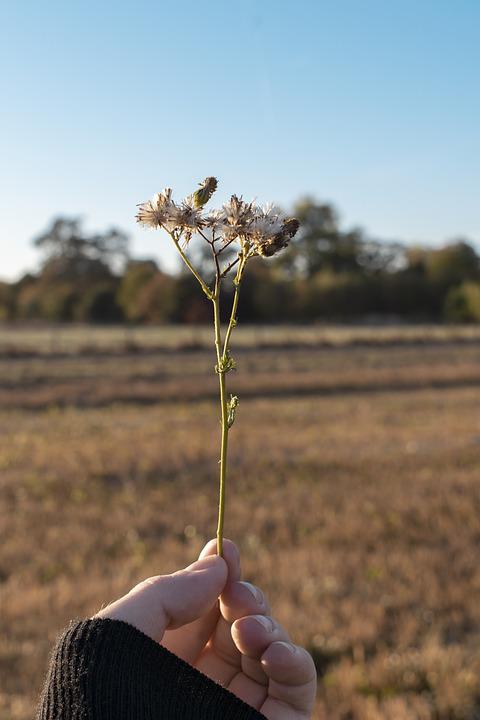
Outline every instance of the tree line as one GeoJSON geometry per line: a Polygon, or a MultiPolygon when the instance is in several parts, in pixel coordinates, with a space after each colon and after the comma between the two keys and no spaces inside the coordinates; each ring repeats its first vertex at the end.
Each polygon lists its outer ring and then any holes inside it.
{"type": "MultiPolygon", "coordinates": [[[[319,321],[353,322],[370,318],[390,320],[467,322],[480,322],[480,259],[472,242],[462,238],[452,240],[439,249],[374,240],[358,228],[342,230],[336,208],[306,196],[292,210],[301,223],[298,234],[286,250],[271,260],[255,259],[243,285],[239,321],[251,323],[309,323],[319,321]]],[[[115,227],[103,233],[87,234],[79,219],[59,217],[33,243],[43,253],[39,271],[24,275],[17,283],[0,282],[0,320],[39,320],[55,322],[132,323],[210,323],[210,307],[189,272],[166,273],[154,260],[130,258],[128,236],[115,227]]],[[[191,253],[197,266],[207,280],[212,270],[206,249],[192,241],[191,253]]]]}

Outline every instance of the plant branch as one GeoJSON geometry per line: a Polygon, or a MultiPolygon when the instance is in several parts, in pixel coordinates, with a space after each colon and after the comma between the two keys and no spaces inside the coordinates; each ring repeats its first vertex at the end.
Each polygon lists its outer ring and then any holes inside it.
{"type": "Polygon", "coordinates": [[[240,256],[236,256],[238,257],[227,266],[225,268],[222,272],[220,276],[225,277],[232,268],[239,262],[240,258],[240,256]]]}
{"type": "Polygon", "coordinates": [[[214,317],[214,334],[217,363],[215,369],[219,379],[221,415],[221,437],[220,458],[219,499],[217,537],[217,554],[223,556],[223,543],[226,489],[228,439],[229,429],[233,423],[238,399],[233,397],[227,402],[226,381],[226,373],[235,366],[229,352],[229,345],[232,332],[236,324],[236,318],[239,296],[239,288],[245,265],[249,256],[248,249],[243,246],[236,259],[232,262],[222,271],[219,260],[220,251],[216,250],[214,241],[209,240],[199,229],[199,234],[207,241],[211,248],[215,266],[215,285],[213,291],[207,286],[182,249],[179,242],[180,234],[173,231],[170,234],[183,261],[198,281],[207,297],[212,300],[214,317]],[[234,280],[235,289],[229,321],[223,342],[222,342],[220,305],[222,280],[229,271],[238,263],[238,267],[234,280]]]}
{"type": "Polygon", "coordinates": [[[212,299],[214,308],[215,343],[217,358],[217,362],[216,369],[219,379],[221,414],[221,438],[220,461],[219,500],[217,535],[217,554],[223,556],[223,534],[225,510],[226,481],[228,439],[229,424],[228,423],[228,413],[226,393],[226,383],[224,363],[222,363],[222,345],[220,319],[220,301],[221,275],[216,255],[215,258],[217,269],[216,275],[215,288],[212,299]]]}
{"type": "Polygon", "coordinates": [[[218,254],[220,254],[233,243],[238,239],[236,235],[235,237],[234,237],[228,241],[219,249],[218,254]]]}
{"type": "Polygon", "coordinates": [[[248,258],[247,254],[238,255],[237,261],[240,261],[236,276],[234,280],[235,289],[229,324],[226,331],[222,356],[226,360],[228,356],[230,338],[233,330],[237,323],[236,316],[238,306],[240,287],[242,277],[246,262],[248,258]]]}
{"type": "Polygon", "coordinates": [[[209,299],[213,299],[213,295],[210,289],[201,277],[197,270],[196,270],[187,256],[184,252],[180,245],[178,237],[172,232],[169,233],[173,240],[175,245],[181,256],[183,261],[195,277],[201,286],[203,291],[209,299]]]}
{"type": "Polygon", "coordinates": [[[202,231],[198,228],[197,232],[213,249],[215,241],[214,235],[213,234],[212,240],[208,239],[202,231]]]}

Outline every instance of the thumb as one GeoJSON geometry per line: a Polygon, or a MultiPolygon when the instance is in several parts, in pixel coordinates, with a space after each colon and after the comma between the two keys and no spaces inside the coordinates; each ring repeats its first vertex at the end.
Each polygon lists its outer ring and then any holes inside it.
{"type": "Polygon", "coordinates": [[[108,618],[127,622],[158,642],[162,639],[165,630],[178,628],[199,618],[205,614],[214,606],[226,583],[228,574],[227,565],[221,556],[216,555],[203,557],[186,568],[169,575],[151,577],[137,585],[126,595],[108,606],[95,615],[95,618],[108,618]]]}

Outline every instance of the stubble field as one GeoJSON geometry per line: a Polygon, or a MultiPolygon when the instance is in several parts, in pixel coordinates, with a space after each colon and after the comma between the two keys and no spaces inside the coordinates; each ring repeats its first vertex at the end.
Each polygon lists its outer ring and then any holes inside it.
{"type": "MultiPolygon", "coordinates": [[[[241,548],[244,576],[264,587],[278,619],[287,625],[295,641],[306,645],[315,658],[320,678],[316,717],[322,720],[478,720],[480,713],[480,340],[479,332],[407,329],[386,335],[380,331],[243,331],[239,327],[238,372],[228,376],[231,390],[240,394],[240,406],[232,435],[226,530],[241,548]]],[[[44,331],[34,334],[11,330],[0,331],[0,520],[1,540],[0,719],[31,719],[52,642],[69,618],[87,616],[146,576],[178,568],[192,560],[216,528],[219,426],[213,360],[206,332],[145,330],[137,336],[117,331],[44,331]]]]}

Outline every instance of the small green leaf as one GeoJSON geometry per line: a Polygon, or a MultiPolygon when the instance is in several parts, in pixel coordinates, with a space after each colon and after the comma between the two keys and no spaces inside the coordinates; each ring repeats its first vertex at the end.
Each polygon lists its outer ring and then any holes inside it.
{"type": "Polygon", "coordinates": [[[229,429],[233,425],[235,418],[236,409],[239,403],[238,397],[231,394],[230,399],[227,403],[227,425],[229,429]]]}

